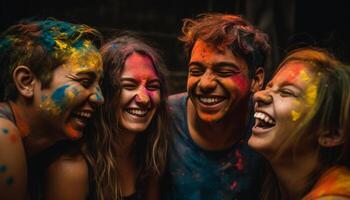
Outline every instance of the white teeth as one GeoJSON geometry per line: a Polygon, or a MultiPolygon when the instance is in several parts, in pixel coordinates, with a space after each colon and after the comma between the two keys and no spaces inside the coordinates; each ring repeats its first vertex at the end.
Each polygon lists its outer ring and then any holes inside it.
{"type": "Polygon", "coordinates": [[[81,117],[90,118],[91,117],[91,113],[90,112],[78,111],[80,112],[75,112],[75,114],[81,117]]]}
{"type": "Polygon", "coordinates": [[[127,109],[127,112],[133,115],[142,116],[146,115],[148,111],[147,109],[142,109],[130,108],[132,109],[127,109]]]}
{"type": "Polygon", "coordinates": [[[213,97],[208,98],[204,97],[200,97],[199,100],[204,103],[217,103],[221,101],[222,101],[223,98],[213,97]]]}
{"type": "Polygon", "coordinates": [[[254,114],[254,118],[260,119],[261,120],[265,122],[265,123],[269,123],[270,124],[275,125],[275,124],[274,120],[270,118],[267,114],[261,112],[257,112],[254,114]]]}

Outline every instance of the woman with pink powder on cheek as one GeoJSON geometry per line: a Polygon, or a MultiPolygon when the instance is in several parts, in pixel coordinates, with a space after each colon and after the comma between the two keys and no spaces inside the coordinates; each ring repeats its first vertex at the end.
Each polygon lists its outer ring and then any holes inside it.
{"type": "Polygon", "coordinates": [[[255,106],[253,133],[248,142],[251,147],[263,155],[269,162],[270,172],[266,179],[261,195],[261,199],[301,199],[306,200],[330,198],[335,199],[350,199],[350,162],[349,153],[350,94],[350,66],[345,66],[327,52],[323,50],[309,47],[297,49],[289,53],[282,62],[273,78],[262,91],[258,91],[254,96],[255,106]]]}
{"type": "Polygon", "coordinates": [[[155,50],[140,40],[128,34],[122,35],[104,45],[101,49],[105,71],[102,86],[102,91],[105,95],[106,103],[99,111],[94,128],[97,134],[89,134],[96,137],[96,142],[86,148],[91,152],[86,154],[94,169],[96,181],[96,190],[99,197],[109,199],[159,199],[158,180],[164,169],[167,149],[166,137],[168,120],[167,111],[167,91],[163,69],[164,65],[162,60],[155,50]]]}
{"type": "Polygon", "coordinates": [[[128,200],[136,200],[143,199],[156,200],[160,198],[158,181],[163,172],[166,160],[167,146],[166,137],[168,124],[167,107],[167,91],[163,69],[163,61],[153,48],[129,33],[121,33],[119,36],[103,45],[100,50],[102,57],[104,69],[103,79],[101,83],[101,90],[104,95],[104,106],[97,107],[97,112],[93,119],[93,123],[89,125],[82,141],[81,149],[77,151],[73,148],[50,165],[47,177],[57,180],[50,183],[65,183],[63,184],[50,184],[46,192],[48,199],[72,200],[95,199],[128,200]],[[72,191],[69,185],[80,185],[72,192],[66,191],[72,191]],[[64,170],[64,176],[61,175],[64,170]]]}

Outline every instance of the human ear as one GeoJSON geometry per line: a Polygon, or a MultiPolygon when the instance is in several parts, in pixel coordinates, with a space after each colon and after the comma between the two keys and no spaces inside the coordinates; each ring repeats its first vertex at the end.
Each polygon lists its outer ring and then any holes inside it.
{"type": "Polygon", "coordinates": [[[35,77],[32,71],[26,66],[21,65],[16,67],[12,74],[14,82],[19,93],[21,95],[25,97],[30,98],[32,97],[34,93],[34,89],[35,77]]]}
{"type": "Polygon", "coordinates": [[[260,67],[256,69],[254,76],[252,80],[251,87],[251,92],[255,93],[256,92],[262,89],[264,80],[264,72],[263,68],[260,67]]]}
{"type": "Polygon", "coordinates": [[[336,134],[324,134],[319,136],[318,141],[318,142],[320,146],[328,148],[338,146],[344,143],[344,136],[343,131],[338,131],[338,133],[336,134]]]}

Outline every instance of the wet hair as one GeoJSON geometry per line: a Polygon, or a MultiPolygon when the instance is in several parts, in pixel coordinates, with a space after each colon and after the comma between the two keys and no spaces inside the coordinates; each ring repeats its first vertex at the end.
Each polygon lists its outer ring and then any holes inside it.
{"type": "Polygon", "coordinates": [[[195,19],[184,19],[182,30],[183,35],[179,38],[183,43],[187,54],[189,57],[196,41],[199,39],[211,45],[219,50],[222,50],[227,47],[235,54],[243,58],[249,67],[250,77],[252,77],[258,67],[264,68],[266,63],[267,57],[270,51],[270,47],[267,35],[253,26],[241,16],[224,14],[201,14],[195,19]]]}
{"type": "MultiPolygon", "coordinates": [[[[305,189],[302,195],[304,195],[311,189],[322,173],[331,167],[336,165],[340,165],[350,167],[350,137],[349,139],[350,130],[350,66],[344,65],[326,50],[312,47],[304,47],[292,51],[284,58],[276,72],[289,62],[300,62],[306,64],[313,73],[313,78],[316,82],[316,91],[315,102],[311,105],[310,110],[299,123],[295,130],[288,134],[288,138],[284,141],[274,159],[276,159],[286,152],[288,147],[292,147],[295,156],[297,156],[295,153],[299,145],[305,141],[312,141],[319,152],[319,163],[316,169],[308,176],[308,185],[305,189]],[[318,144],[318,138],[322,135],[326,135],[330,137],[342,135],[344,143],[338,145],[333,147],[324,147],[318,144]]],[[[279,199],[281,198],[275,178],[272,172],[266,183],[264,191],[263,199],[279,199]]]]}
{"type": "Polygon", "coordinates": [[[101,34],[97,30],[85,25],[73,24],[53,19],[48,19],[41,21],[36,21],[24,22],[11,26],[0,35],[0,80],[2,80],[0,91],[1,100],[14,100],[18,97],[18,92],[12,78],[12,73],[16,67],[22,65],[27,66],[42,83],[43,88],[47,87],[51,80],[53,71],[59,66],[65,63],[73,52],[82,49],[86,49],[90,48],[97,51],[97,48],[101,42],[102,38],[101,34]]]}
{"type": "Polygon", "coordinates": [[[93,137],[88,140],[94,143],[89,143],[85,152],[87,158],[94,170],[95,176],[97,197],[100,199],[122,199],[122,195],[118,171],[117,155],[116,148],[119,144],[121,136],[118,117],[115,113],[120,109],[120,97],[122,89],[120,79],[127,58],[134,53],[137,53],[146,56],[151,59],[153,66],[160,81],[160,89],[161,101],[149,126],[144,132],[139,134],[136,139],[135,148],[133,152],[138,171],[136,185],[142,185],[149,177],[157,177],[162,174],[165,166],[167,147],[166,137],[168,124],[167,107],[167,96],[168,94],[165,80],[164,67],[163,61],[155,49],[148,45],[135,35],[128,33],[121,33],[119,36],[103,45],[100,51],[102,55],[104,67],[104,78],[101,84],[101,88],[105,98],[105,103],[97,111],[97,115],[91,128],[92,134],[88,134],[93,137]]]}

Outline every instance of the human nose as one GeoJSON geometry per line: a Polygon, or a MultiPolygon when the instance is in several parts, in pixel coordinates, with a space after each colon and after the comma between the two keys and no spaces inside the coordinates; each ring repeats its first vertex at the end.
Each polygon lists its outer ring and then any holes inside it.
{"type": "Polygon", "coordinates": [[[102,94],[102,92],[99,86],[97,86],[94,90],[94,92],[90,95],[89,100],[96,105],[100,105],[104,103],[104,98],[102,94]]]}
{"type": "Polygon", "coordinates": [[[150,102],[150,99],[147,89],[143,87],[141,87],[137,92],[135,98],[136,103],[146,105],[150,102]]]}
{"type": "Polygon", "coordinates": [[[217,85],[216,81],[216,77],[211,72],[207,71],[200,79],[197,86],[199,87],[201,91],[205,92],[209,92],[215,89],[217,85]]]}
{"type": "Polygon", "coordinates": [[[253,99],[255,103],[257,103],[258,106],[261,106],[270,104],[273,100],[273,99],[270,93],[269,94],[269,90],[265,89],[265,90],[258,91],[254,94],[253,99]]]}

